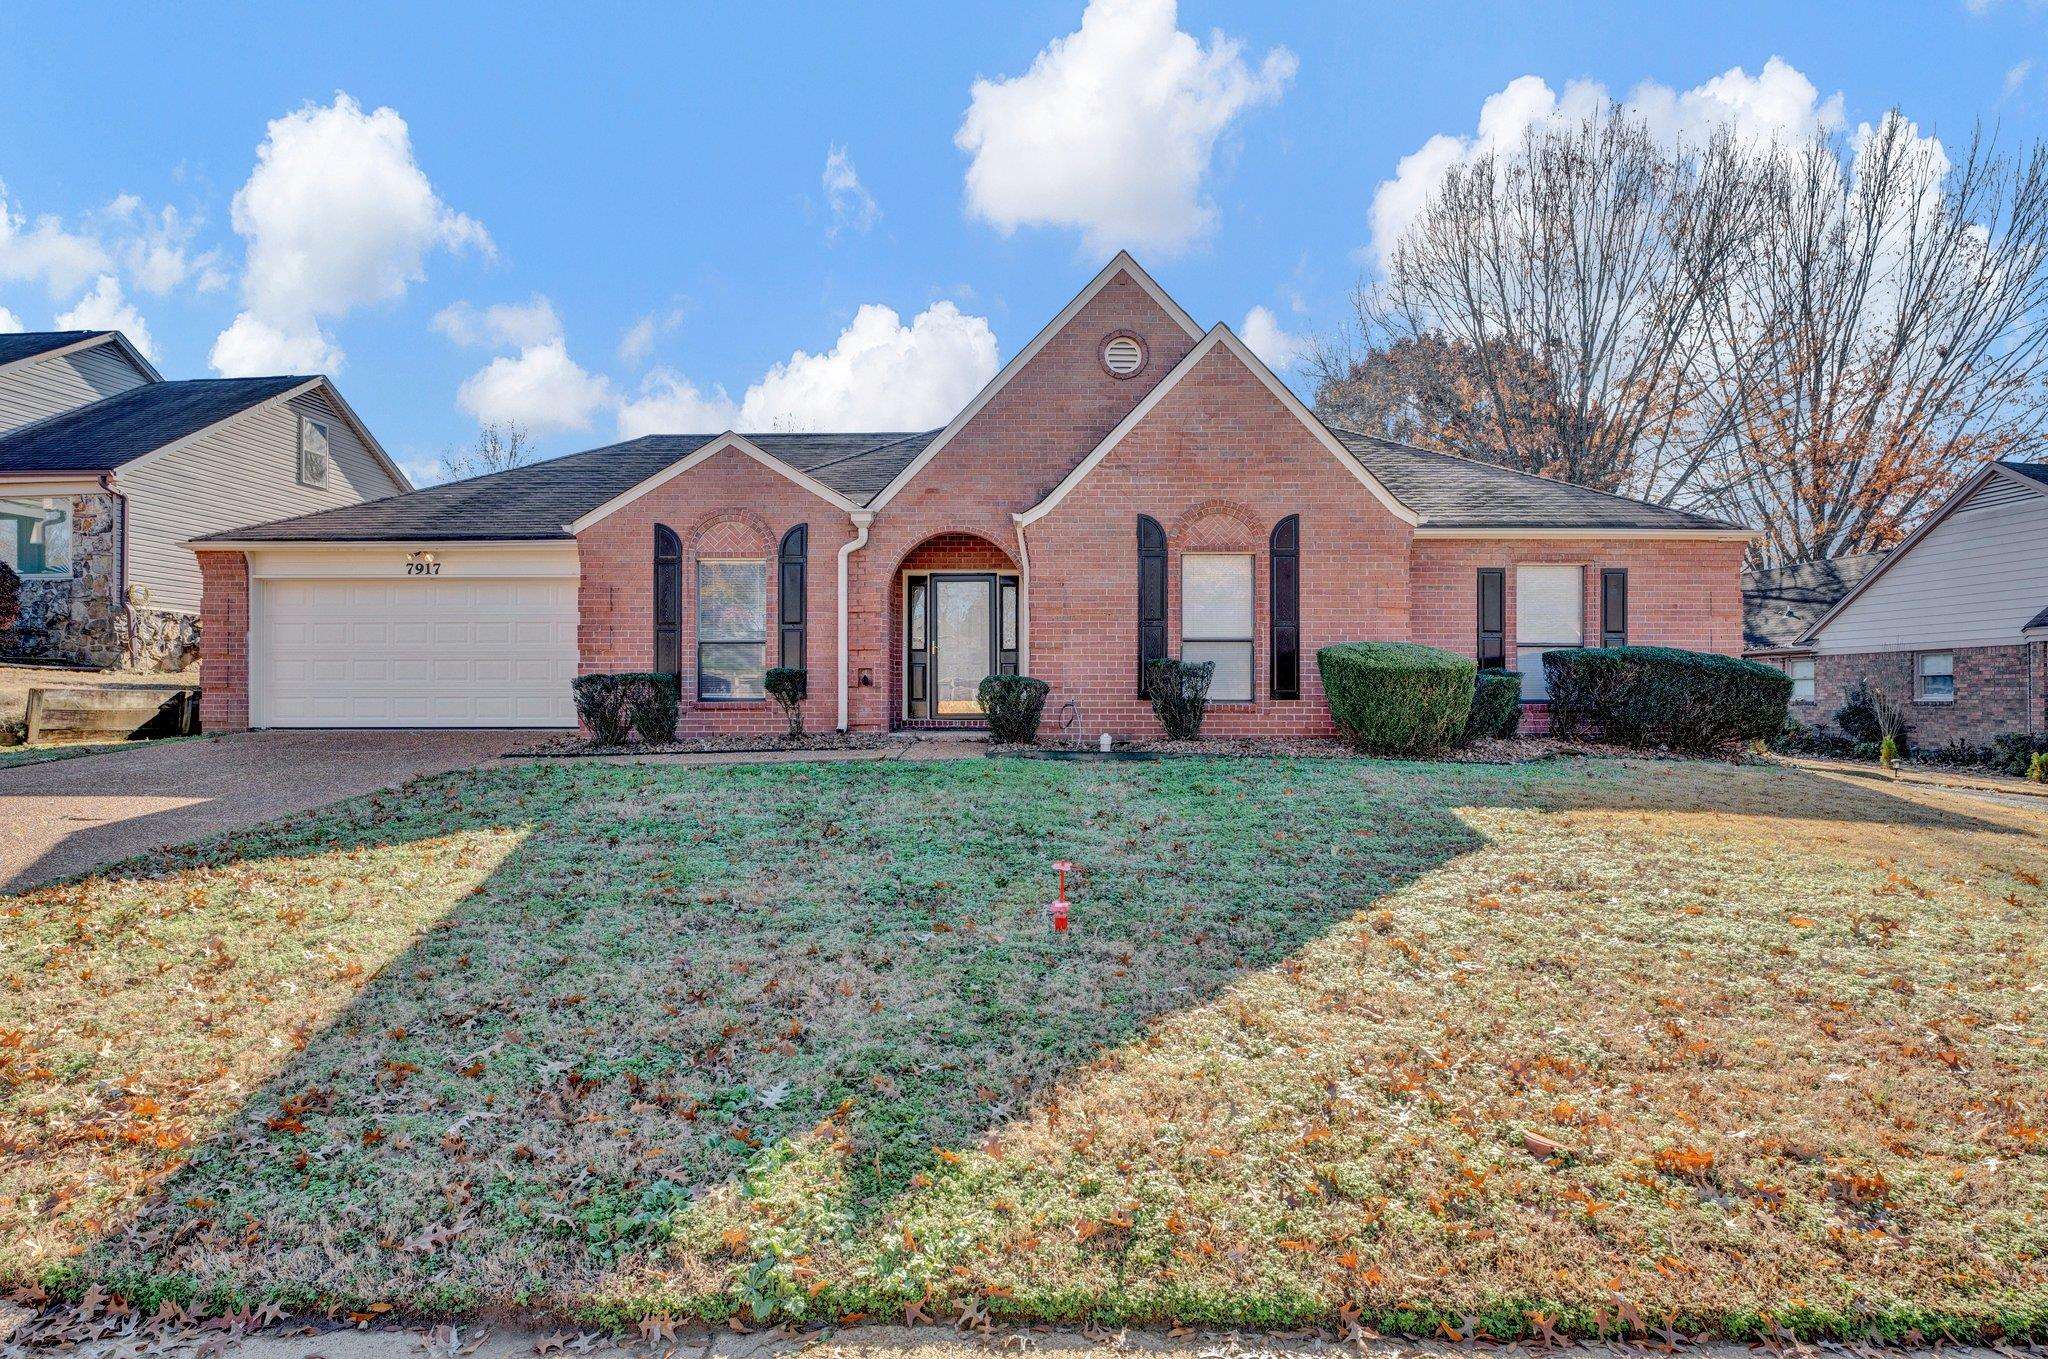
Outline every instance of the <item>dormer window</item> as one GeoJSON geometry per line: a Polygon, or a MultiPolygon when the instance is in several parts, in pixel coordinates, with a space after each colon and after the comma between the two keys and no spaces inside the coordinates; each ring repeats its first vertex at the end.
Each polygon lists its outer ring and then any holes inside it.
{"type": "Polygon", "coordinates": [[[330,464],[330,435],[328,425],[301,415],[299,422],[298,453],[298,478],[301,484],[312,487],[325,486],[330,464]]]}

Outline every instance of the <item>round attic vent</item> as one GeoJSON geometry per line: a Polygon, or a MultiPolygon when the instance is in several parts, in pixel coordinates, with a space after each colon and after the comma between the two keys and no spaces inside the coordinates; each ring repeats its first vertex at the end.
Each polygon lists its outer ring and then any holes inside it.
{"type": "Polygon", "coordinates": [[[1140,371],[1145,361],[1145,349],[1135,337],[1120,335],[1110,339],[1105,345],[1102,352],[1102,362],[1109,373],[1119,378],[1128,378],[1140,371]]]}

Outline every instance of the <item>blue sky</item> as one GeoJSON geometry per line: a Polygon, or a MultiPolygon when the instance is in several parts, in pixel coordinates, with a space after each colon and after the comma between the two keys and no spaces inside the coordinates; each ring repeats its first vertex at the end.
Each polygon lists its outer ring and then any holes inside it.
{"type": "Polygon", "coordinates": [[[1466,153],[1482,122],[1509,131],[1598,85],[1619,100],[1651,81],[1645,106],[1680,132],[1728,118],[1774,131],[1868,122],[1892,107],[1951,143],[1982,118],[2010,141],[2040,137],[2048,114],[2048,10],[2026,0],[1862,5],[1360,4],[1353,0],[1261,6],[1139,0],[1052,3],[843,5],[140,5],[10,1],[0,15],[0,326],[136,323],[168,376],[326,368],[400,462],[425,474],[490,416],[525,419],[551,454],[648,429],[935,425],[1051,315],[1118,245],[1127,245],[1201,322],[1227,321],[1284,364],[1291,343],[1343,323],[1348,295],[1434,164],[1466,153]]]}

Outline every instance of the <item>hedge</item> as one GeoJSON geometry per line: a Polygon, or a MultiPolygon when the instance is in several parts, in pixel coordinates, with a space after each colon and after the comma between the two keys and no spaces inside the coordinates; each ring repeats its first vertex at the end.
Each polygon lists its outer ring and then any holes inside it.
{"type": "Polygon", "coordinates": [[[1357,642],[1324,647],[1317,652],[1317,666],[1334,720],[1347,739],[1360,750],[1386,754],[1421,753],[1446,747],[1461,737],[1473,708],[1477,669],[1474,660],[1442,649],[1406,642],[1357,642]]]}
{"type": "Polygon", "coordinates": [[[1477,672],[1473,701],[1462,738],[1467,742],[1485,738],[1513,739],[1519,730],[1522,677],[1518,672],[1501,669],[1482,669],[1477,672]]]}
{"type": "Polygon", "coordinates": [[[977,692],[977,704],[988,718],[990,735],[999,743],[1030,744],[1035,741],[1050,687],[1045,681],[1033,677],[1017,675],[990,675],[982,680],[977,692]]]}
{"type": "Polygon", "coordinates": [[[648,672],[621,672],[580,676],[571,682],[578,717],[599,745],[624,745],[630,732],[638,734],[643,742],[657,745],[673,740],[679,713],[679,676],[672,674],[648,672]]]}
{"type": "Polygon", "coordinates": [[[1590,737],[1633,746],[1666,746],[1681,751],[1706,752],[1732,743],[1771,739],[1784,730],[1792,688],[1791,677],[1772,667],[1734,657],[1652,645],[1608,648],[1564,648],[1544,653],[1552,730],[1561,735],[1590,737]]]}
{"type": "Polygon", "coordinates": [[[1208,692],[1215,672],[1215,662],[1192,663],[1173,658],[1161,658],[1151,662],[1146,672],[1151,705],[1171,741],[1191,741],[1197,739],[1206,714],[1208,692]]]}

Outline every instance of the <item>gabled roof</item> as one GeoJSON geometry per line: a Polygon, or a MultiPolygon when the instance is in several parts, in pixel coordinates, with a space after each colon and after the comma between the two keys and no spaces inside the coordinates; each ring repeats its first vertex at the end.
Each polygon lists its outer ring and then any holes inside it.
{"type": "Polygon", "coordinates": [[[2022,633],[2030,633],[2048,631],[2048,607],[2044,607],[2041,611],[2028,621],[2022,628],[2022,633]]]}
{"type": "Polygon", "coordinates": [[[12,363],[76,345],[83,341],[94,339],[112,333],[104,331],[78,330],[8,333],[0,334],[0,365],[12,363]]]}
{"type": "Polygon", "coordinates": [[[1802,645],[1814,642],[1821,630],[1895,565],[1906,557],[1916,545],[1995,476],[2048,495],[2048,463],[2012,461],[1988,461],[1959,485],[1933,512],[1929,514],[1899,543],[1884,555],[1883,559],[1814,620],[1796,640],[1802,645]]]}
{"type": "Polygon", "coordinates": [[[115,346],[130,363],[151,382],[162,381],[161,375],[118,330],[65,330],[60,331],[0,333],[0,368],[33,360],[108,344],[115,346]]]}
{"type": "Polygon", "coordinates": [[[1808,627],[1882,562],[1887,554],[1882,551],[1804,562],[1770,570],[1752,570],[1743,572],[1744,622],[1744,647],[1746,651],[1791,650],[1808,627]]]}
{"type": "MultiPolygon", "coordinates": [[[[206,536],[198,542],[325,542],[511,540],[565,539],[571,536],[566,526],[658,476],[722,438],[719,434],[651,435],[502,472],[426,488],[409,493],[206,536]]],[[[864,504],[938,432],[917,433],[821,434],[762,433],[739,436],[762,452],[857,504],[864,504]]]]}
{"type": "Polygon", "coordinates": [[[112,470],[291,390],[319,381],[316,377],[288,376],[147,383],[104,399],[60,413],[0,435],[0,473],[99,472],[112,470]]]}
{"type": "Polygon", "coordinates": [[[1103,289],[1120,274],[1126,275],[1180,326],[1190,339],[1199,340],[1204,333],[1195,320],[1142,269],[1128,251],[1119,251],[1090,282],[1021,349],[942,430],[923,446],[916,457],[904,465],[869,503],[876,511],[884,507],[925,466],[935,458],[972,419],[1103,289]]]}

